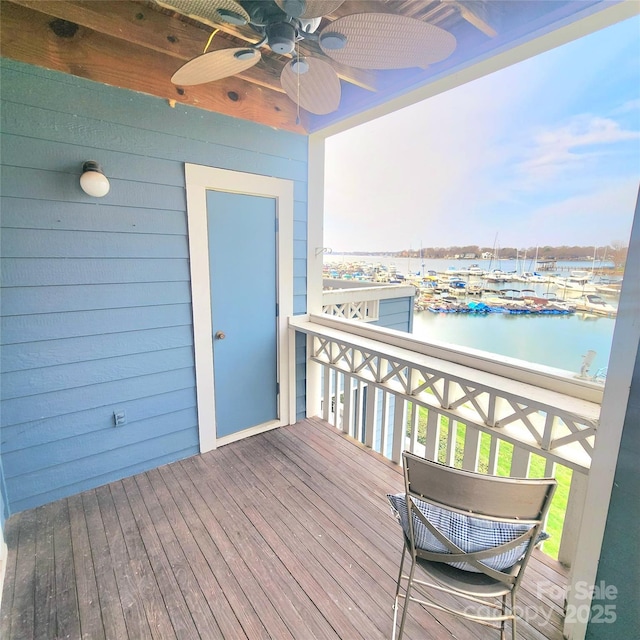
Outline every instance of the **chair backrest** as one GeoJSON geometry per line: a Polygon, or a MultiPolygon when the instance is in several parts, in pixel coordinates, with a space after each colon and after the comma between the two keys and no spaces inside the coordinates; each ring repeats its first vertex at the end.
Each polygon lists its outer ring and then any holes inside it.
{"type": "Polygon", "coordinates": [[[403,452],[408,528],[407,539],[412,555],[428,561],[448,564],[470,571],[478,571],[513,588],[521,581],[523,572],[540,533],[557,484],[554,478],[531,479],[498,477],[457,469],[403,452]],[[438,508],[461,514],[468,526],[445,525],[445,531],[437,528],[415,503],[415,499],[421,500],[438,508]],[[487,535],[486,520],[495,522],[487,535]],[[485,524],[477,529],[474,520],[484,520],[485,524]],[[416,534],[415,526],[427,528],[416,534]],[[430,532],[431,542],[427,542],[425,531],[430,532]],[[506,527],[508,533],[506,539],[502,537],[506,527]],[[461,540],[459,530],[466,531],[461,540]],[[440,550],[433,548],[434,539],[440,550]]]}
{"type": "Polygon", "coordinates": [[[540,521],[544,518],[557,482],[552,478],[533,479],[501,477],[487,475],[454,468],[422,458],[408,452],[403,452],[403,458],[407,491],[450,509],[478,515],[500,518],[540,521]]]}

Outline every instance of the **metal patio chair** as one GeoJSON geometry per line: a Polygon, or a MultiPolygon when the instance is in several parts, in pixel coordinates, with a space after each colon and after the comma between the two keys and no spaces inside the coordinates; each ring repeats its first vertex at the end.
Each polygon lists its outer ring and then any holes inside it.
{"type": "Polygon", "coordinates": [[[402,638],[410,601],[471,620],[500,630],[502,639],[506,638],[505,623],[511,619],[512,639],[516,639],[516,594],[535,544],[548,537],[541,529],[557,484],[554,478],[532,479],[496,477],[453,468],[403,452],[405,493],[387,497],[395,508],[403,530],[404,543],[394,604],[393,635],[395,640],[400,599],[405,599],[397,640],[402,638]],[[434,600],[431,592],[441,592],[459,597],[465,601],[459,608],[434,600]],[[411,562],[408,575],[403,573],[406,554],[411,562]],[[426,579],[418,579],[414,575],[418,566],[426,575],[426,579]]]}

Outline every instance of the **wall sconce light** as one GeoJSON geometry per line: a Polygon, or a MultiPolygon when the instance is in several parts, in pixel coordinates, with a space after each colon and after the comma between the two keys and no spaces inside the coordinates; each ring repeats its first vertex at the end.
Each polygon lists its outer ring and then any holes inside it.
{"type": "Polygon", "coordinates": [[[107,195],[110,189],[110,183],[106,176],[103,174],[101,166],[96,161],[84,161],[82,168],[83,173],[80,178],[80,185],[83,191],[90,196],[99,198],[107,195]]]}

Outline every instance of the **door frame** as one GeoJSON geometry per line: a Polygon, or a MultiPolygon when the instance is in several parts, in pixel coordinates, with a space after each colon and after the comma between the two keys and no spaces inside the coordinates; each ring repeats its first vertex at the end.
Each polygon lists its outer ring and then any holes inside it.
{"type": "Polygon", "coordinates": [[[291,423],[296,410],[290,406],[295,395],[292,385],[294,381],[290,374],[293,356],[288,333],[288,318],[293,314],[293,224],[294,194],[292,181],[273,177],[186,163],[185,169],[188,233],[193,319],[197,406],[200,452],[204,453],[224,444],[291,423]],[[206,193],[210,190],[272,198],[276,206],[277,229],[274,233],[276,244],[277,300],[279,312],[277,318],[277,372],[279,384],[278,409],[279,420],[274,421],[219,438],[216,431],[212,328],[206,193]]]}

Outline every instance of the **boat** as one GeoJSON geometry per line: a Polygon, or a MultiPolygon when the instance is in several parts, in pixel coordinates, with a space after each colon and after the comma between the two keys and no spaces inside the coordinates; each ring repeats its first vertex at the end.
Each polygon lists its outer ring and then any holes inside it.
{"type": "Polygon", "coordinates": [[[588,294],[593,294],[597,293],[596,286],[593,281],[592,273],[584,270],[576,270],[570,272],[569,276],[565,278],[556,277],[553,282],[558,289],[562,291],[565,296],[574,297],[579,297],[588,294]]]}
{"type": "Polygon", "coordinates": [[[523,272],[519,278],[519,281],[532,284],[546,284],[550,282],[549,276],[545,276],[534,272],[523,272]]]}
{"type": "Polygon", "coordinates": [[[513,274],[504,272],[498,269],[495,269],[490,272],[484,274],[484,278],[486,281],[494,283],[509,282],[513,280],[513,274]]]}
{"type": "Polygon", "coordinates": [[[620,282],[604,282],[600,281],[602,282],[596,284],[595,286],[597,294],[614,297],[620,296],[622,283],[620,282]]]}
{"type": "Polygon", "coordinates": [[[576,309],[579,311],[585,311],[599,315],[610,317],[616,317],[617,313],[617,308],[605,301],[601,296],[594,294],[585,294],[576,302],[576,309]]]}
{"type": "Polygon", "coordinates": [[[450,278],[448,284],[448,291],[455,295],[466,295],[466,289],[467,283],[463,280],[459,278],[450,278]]]}

